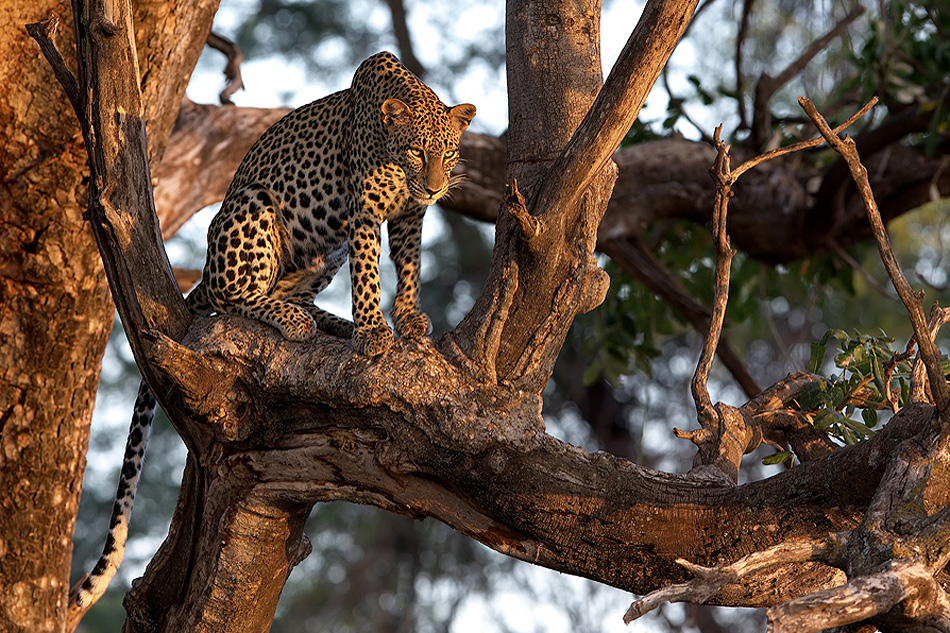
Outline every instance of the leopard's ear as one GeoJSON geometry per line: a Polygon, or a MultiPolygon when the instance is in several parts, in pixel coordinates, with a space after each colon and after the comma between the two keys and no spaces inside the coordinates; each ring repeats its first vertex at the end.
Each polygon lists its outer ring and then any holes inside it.
{"type": "Polygon", "coordinates": [[[387,99],[382,105],[381,109],[384,123],[387,127],[407,125],[411,120],[412,112],[408,105],[397,99],[387,99]]]}
{"type": "Polygon", "coordinates": [[[460,104],[448,109],[447,114],[450,124],[460,132],[466,129],[476,114],[476,109],[474,105],[470,104],[460,104]]]}

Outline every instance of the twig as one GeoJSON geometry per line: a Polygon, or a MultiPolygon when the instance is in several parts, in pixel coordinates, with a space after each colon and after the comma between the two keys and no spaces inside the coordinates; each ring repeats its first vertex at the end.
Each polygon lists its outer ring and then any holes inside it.
{"type": "Polygon", "coordinates": [[[837,562],[837,553],[846,540],[846,534],[827,536],[815,541],[783,543],[748,555],[731,564],[719,567],[706,567],[690,563],[682,559],[676,559],[677,563],[691,572],[695,577],[684,583],[677,584],[655,591],[632,603],[623,618],[626,624],[655,609],[665,602],[689,602],[702,604],[729,584],[735,583],[754,572],[777,565],[810,561],[837,562]]]}
{"type": "Polygon", "coordinates": [[[891,404],[893,413],[897,413],[899,409],[899,403],[897,397],[892,392],[890,383],[894,372],[900,363],[912,357],[916,348],[916,341],[912,336],[906,346],[904,352],[896,353],[884,363],[883,367],[885,372],[884,379],[885,395],[885,400],[891,404]]]}
{"type": "MultiPolygon", "coordinates": [[[[734,180],[750,169],[764,162],[784,155],[820,145],[826,140],[820,136],[811,139],[773,150],[760,155],[743,163],[733,171],[734,180]]],[[[834,134],[838,134],[849,127],[871,109],[878,101],[878,97],[874,97],[857,112],[844,122],[833,130],[834,134]]]]}
{"type": "Polygon", "coordinates": [[[862,276],[873,289],[886,298],[892,300],[895,298],[888,292],[887,288],[876,279],[856,260],[834,239],[826,241],[836,255],[862,276]]]}
{"type": "Polygon", "coordinates": [[[765,73],[762,74],[755,89],[753,112],[752,133],[753,142],[760,147],[764,141],[770,122],[771,115],[769,105],[772,97],[776,92],[804,70],[807,65],[835,39],[843,33],[849,25],[866,11],[865,7],[859,4],[854,8],[827,33],[810,44],[802,54],[777,75],[773,77],[765,73]]]}
{"type": "Polygon", "coordinates": [[[818,128],[822,135],[847,163],[865,205],[867,214],[883,263],[896,290],[908,312],[919,346],[919,356],[926,367],[935,405],[944,412],[950,402],[950,394],[942,370],[939,351],[930,336],[927,321],[922,308],[922,293],[915,292],[907,281],[894,254],[868,179],[867,171],[861,162],[853,139],[849,135],[842,139],[836,135],[810,100],[801,97],[798,102],[818,128]]]}
{"type": "Polygon", "coordinates": [[[44,56],[50,65],[57,79],[63,88],[79,120],[85,122],[85,109],[76,77],[69,70],[55,42],[59,24],[59,18],[51,14],[46,20],[26,25],[27,32],[37,41],[44,56]]]}
{"type": "Polygon", "coordinates": [[[729,167],[729,153],[730,147],[720,140],[721,125],[716,128],[715,139],[718,152],[715,164],[709,172],[716,185],[716,200],[712,223],[715,246],[716,264],[714,297],[708,332],[691,385],[692,394],[701,423],[705,419],[709,419],[714,413],[707,387],[708,377],[721,333],[727,305],[731,265],[731,261],[736,251],[731,248],[726,228],[728,201],[733,195],[731,188],[735,178],[729,167]]]}

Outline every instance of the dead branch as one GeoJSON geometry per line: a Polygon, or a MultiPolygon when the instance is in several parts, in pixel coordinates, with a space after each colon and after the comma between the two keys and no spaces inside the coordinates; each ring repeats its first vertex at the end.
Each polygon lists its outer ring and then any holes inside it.
{"type": "MultiPolygon", "coordinates": [[[[735,408],[721,403],[713,407],[707,388],[709,374],[721,334],[728,298],[731,261],[735,251],[730,244],[726,223],[729,200],[732,196],[732,186],[740,175],[753,167],[782,154],[819,144],[821,139],[814,139],[755,157],[732,170],[729,164],[729,146],[720,140],[721,126],[715,132],[717,155],[710,173],[717,189],[712,224],[715,251],[715,285],[713,309],[706,338],[691,383],[691,392],[696,408],[700,430],[686,432],[674,429],[675,436],[692,441],[698,448],[693,470],[695,474],[724,475],[735,483],[743,454],[757,447],[763,439],[762,429],[752,423],[735,408]]],[[[812,437],[798,446],[808,447],[810,457],[823,451],[820,439],[812,437]]],[[[868,111],[875,101],[873,100],[847,121],[848,125],[868,111]]]]}
{"type": "Polygon", "coordinates": [[[691,386],[692,395],[701,424],[705,427],[712,413],[712,405],[706,385],[717,345],[722,330],[728,298],[731,261],[735,253],[729,242],[726,226],[728,203],[733,194],[731,188],[735,180],[730,169],[729,160],[729,146],[720,140],[721,125],[715,131],[717,154],[716,162],[709,172],[716,185],[716,201],[713,216],[712,230],[715,248],[715,286],[712,312],[709,329],[691,386]]]}
{"type": "Polygon", "coordinates": [[[219,93],[220,104],[233,105],[231,97],[235,92],[244,87],[243,80],[241,76],[241,64],[245,58],[243,52],[237,44],[229,39],[212,31],[208,34],[207,45],[225,54],[228,59],[223,72],[226,78],[226,88],[219,93]]]}
{"type": "MultiPolygon", "coordinates": [[[[914,364],[911,377],[910,390],[910,402],[930,402],[934,400],[930,388],[930,382],[926,380],[927,372],[926,364],[919,357],[914,364]]],[[[935,302],[932,306],[928,324],[928,333],[931,341],[935,341],[940,328],[950,320],[950,309],[941,307],[935,302]]],[[[908,343],[908,351],[910,346],[916,342],[916,338],[912,338],[908,343]]]]}
{"type": "Polygon", "coordinates": [[[857,578],[843,585],[810,594],[768,609],[769,633],[816,633],[823,630],[860,622],[888,612],[896,605],[905,603],[908,614],[927,627],[916,630],[950,631],[950,602],[929,571],[921,564],[894,562],[881,572],[857,578]]]}
{"type": "Polygon", "coordinates": [[[930,336],[922,305],[923,294],[913,291],[906,279],[894,254],[868,179],[867,171],[861,162],[853,139],[848,135],[842,140],[831,129],[810,100],[800,97],[799,103],[818,128],[824,138],[846,161],[865,205],[868,218],[885,268],[910,317],[919,348],[919,356],[926,366],[935,405],[944,412],[950,402],[950,395],[940,362],[940,353],[930,336]]]}
{"type": "Polygon", "coordinates": [[[776,565],[809,561],[838,562],[838,552],[846,540],[846,534],[835,534],[811,541],[784,543],[746,556],[731,564],[717,567],[706,567],[694,564],[682,559],[676,559],[677,563],[692,573],[694,579],[655,591],[632,603],[623,618],[626,624],[657,608],[665,602],[691,602],[701,604],[720,591],[727,585],[737,583],[753,573],[776,565]]]}
{"type": "Polygon", "coordinates": [[[63,88],[74,111],[80,120],[85,120],[85,106],[75,77],[67,67],[62,55],[57,46],[55,41],[59,26],[59,18],[51,14],[47,19],[41,22],[26,25],[27,31],[38,43],[47,61],[51,67],[57,79],[63,88]]]}

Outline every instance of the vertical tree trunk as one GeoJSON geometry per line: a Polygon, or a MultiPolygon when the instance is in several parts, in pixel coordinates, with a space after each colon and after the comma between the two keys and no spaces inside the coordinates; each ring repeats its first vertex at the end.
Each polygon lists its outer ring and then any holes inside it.
{"type": "MultiPolygon", "coordinates": [[[[113,309],[103,269],[91,231],[81,217],[86,205],[86,156],[75,115],[34,41],[26,33],[24,24],[41,20],[57,7],[54,2],[31,2],[0,13],[0,79],[7,88],[0,102],[0,124],[4,141],[0,159],[0,285],[0,483],[0,630],[39,632],[63,630],[74,524],[78,504],[101,358],[112,323],[113,309]]],[[[68,24],[60,37],[65,48],[72,39],[68,24]]]]}
{"type": "MultiPolygon", "coordinates": [[[[5,0],[0,20],[0,80],[6,88],[0,96],[0,256],[0,588],[0,632],[62,631],[65,626],[73,529],[78,505],[101,359],[115,312],[94,238],[83,216],[87,203],[87,157],[76,116],[35,41],[27,33],[25,26],[55,16],[63,21],[55,39],[70,68],[75,68],[75,51],[70,4],[59,0],[5,0]]],[[[217,3],[153,3],[137,7],[138,34],[144,41],[139,50],[149,107],[146,114],[149,125],[152,160],[160,156],[174,121],[186,82],[204,42],[217,3]]]]}

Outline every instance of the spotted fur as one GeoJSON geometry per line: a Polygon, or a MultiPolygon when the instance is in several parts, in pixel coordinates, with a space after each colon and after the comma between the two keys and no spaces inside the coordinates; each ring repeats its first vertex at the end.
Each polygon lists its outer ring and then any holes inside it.
{"type": "Polygon", "coordinates": [[[276,123],[254,144],[235,175],[221,208],[209,230],[208,253],[202,281],[192,294],[201,311],[235,314],[261,320],[278,328],[290,340],[307,340],[319,329],[352,338],[355,349],[367,357],[387,352],[394,338],[380,310],[379,256],[381,224],[388,220],[391,256],[397,271],[397,292],[392,314],[396,333],[408,337],[425,336],[430,330],[429,320],[419,309],[418,294],[421,223],[426,208],[445,194],[453,180],[449,175],[458,160],[459,136],[475,114],[475,107],[467,104],[448,108],[391,54],[382,52],[366,60],[357,70],[350,88],[300,108],[276,123]],[[348,255],[350,261],[353,325],[314,306],[314,297],[328,285],[348,255]]]}
{"type": "MultiPolygon", "coordinates": [[[[318,329],[349,338],[358,352],[371,358],[387,352],[394,337],[381,312],[379,269],[381,224],[388,221],[390,252],[397,274],[396,296],[391,314],[396,333],[403,337],[423,337],[431,331],[430,319],[419,309],[419,270],[421,226],[426,207],[444,196],[454,181],[450,174],[457,162],[460,135],[475,115],[475,107],[469,104],[447,107],[390,53],[382,52],[362,62],[350,87],[293,111],[268,129],[245,156],[209,229],[207,257],[201,280],[185,301],[194,314],[232,314],[260,320],[277,327],[288,340],[307,341],[318,329]],[[313,305],[316,295],[326,287],[349,256],[353,324],[313,305]]],[[[78,606],[88,607],[102,595],[122,560],[133,501],[156,401],[143,382],[137,399],[110,529],[101,559],[71,596],[78,606]]]]}

